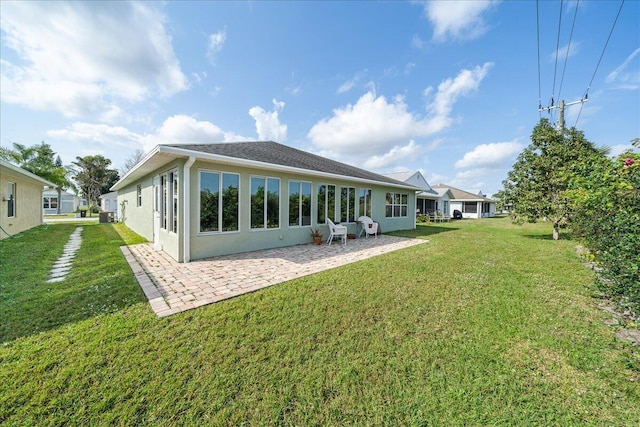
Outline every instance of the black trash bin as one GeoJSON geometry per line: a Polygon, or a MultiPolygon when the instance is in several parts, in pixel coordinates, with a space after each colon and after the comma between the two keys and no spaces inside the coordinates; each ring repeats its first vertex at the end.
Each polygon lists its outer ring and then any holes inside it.
{"type": "Polygon", "coordinates": [[[86,210],[81,210],[80,213],[80,217],[82,218],[86,218],[87,212],[86,210]]]}

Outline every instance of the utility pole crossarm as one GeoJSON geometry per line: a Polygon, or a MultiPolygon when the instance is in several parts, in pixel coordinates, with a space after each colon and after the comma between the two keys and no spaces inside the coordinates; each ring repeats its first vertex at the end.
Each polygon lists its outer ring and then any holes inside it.
{"type": "Polygon", "coordinates": [[[558,105],[553,105],[539,108],[539,112],[546,111],[550,111],[553,109],[558,109],[559,113],[558,130],[563,131],[565,127],[564,116],[564,111],[566,107],[578,104],[582,104],[588,101],[587,97],[580,99],[580,100],[568,103],[566,103],[561,99],[558,105]]]}

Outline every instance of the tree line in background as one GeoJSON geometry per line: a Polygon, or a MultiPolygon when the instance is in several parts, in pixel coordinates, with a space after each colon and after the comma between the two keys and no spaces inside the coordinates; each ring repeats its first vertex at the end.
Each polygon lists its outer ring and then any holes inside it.
{"type": "MultiPolygon", "coordinates": [[[[629,150],[614,158],[608,157],[608,149],[599,148],[585,138],[584,133],[574,128],[563,131],[556,130],[547,119],[542,119],[535,127],[531,136],[531,143],[519,156],[503,185],[503,190],[496,195],[498,207],[509,210],[512,218],[515,222],[546,220],[553,224],[553,239],[559,239],[561,228],[570,227],[574,238],[580,239],[590,251],[589,255],[601,268],[601,286],[604,293],[640,314],[640,154],[635,150],[629,150]]],[[[640,138],[631,141],[634,148],[640,148],[640,138]]]]}
{"type": "MultiPolygon", "coordinates": [[[[78,158],[70,165],[63,165],[59,155],[52,150],[49,144],[43,143],[29,147],[13,142],[13,148],[0,147],[0,158],[12,163],[55,184],[58,195],[60,201],[62,191],[71,190],[87,200],[90,209],[99,209],[99,196],[108,192],[111,187],[119,180],[118,170],[110,169],[111,161],[100,155],[92,155],[78,158]]],[[[58,203],[57,211],[59,215],[61,203],[58,203]]]]}

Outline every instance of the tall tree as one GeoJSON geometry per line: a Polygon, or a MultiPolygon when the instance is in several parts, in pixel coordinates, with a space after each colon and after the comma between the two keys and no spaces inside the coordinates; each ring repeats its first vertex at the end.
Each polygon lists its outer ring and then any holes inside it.
{"type": "Polygon", "coordinates": [[[531,143],[519,156],[503,185],[504,189],[500,193],[501,203],[513,205],[512,217],[518,221],[526,220],[532,223],[545,218],[553,223],[553,239],[558,240],[560,227],[567,224],[571,218],[572,207],[571,192],[582,177],[588,176],[595,165],[606,160],[606,150],[598,148],[592,143],[585,139],[584,134],[574,128],[561,133],[551,126],[547,119],[542,119],[535,127],[531,136],[531,143]]]}
{"type": "Polygon", "coordinates": [[[138,163],[141,161],[144,156],[144,152],[140,149],[137,149],[125,162],[123,167],[120,169],[120,173],[122,177],[138,163]]]}
{"type": "Polygon", "coordinates": [[[61,204],[61,191],[75,187],[70,179],[70,167],[63,166],[59,156],[54,160],[56,154],[48,144],[41,142],[40,144],[29,147],[17,143],[13,143],[13,149],[5,148],[0,148],[0,157],[14,163],[22,168],[55,184],[58,195],[57,213],[60,214],[61,204]]]}
{"type": "Polygon", "coordinates": [[[99,195],[109,192],[110,187],[118,181],[119,177],[117,170],[108,168],[112,162],[99,154],[94,156],[76,157],[76,161],[72,163],[77,167],[74,178],[78,185],[82,196],[86,198],[90,206],[99,206],[99,195]]]}

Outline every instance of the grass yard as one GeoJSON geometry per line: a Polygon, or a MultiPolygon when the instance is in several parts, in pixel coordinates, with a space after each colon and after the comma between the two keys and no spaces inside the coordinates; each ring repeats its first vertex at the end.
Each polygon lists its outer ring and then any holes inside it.
{"type": "Polygon", "coordinates": [[[0,242],[0,424],[13,425],[425,425],[596,425],[637,426],[640,419],[640,360],[637,349],[613,338],[614,331],[602,322],[607,316],[595,307],[592,273],[579,262],[573,241],[551,241],[549,224],[514,226],[506,218],[421,226],[403,235],[427,239],[431,242],[264,289],[258,292],[161,319],[153,314],[118,247],[140,240],[118,224],[84,224],[83,245],[68,281],[46,285],[47,272],[77,225],[59,224],[41,227],[0,242]]]}

